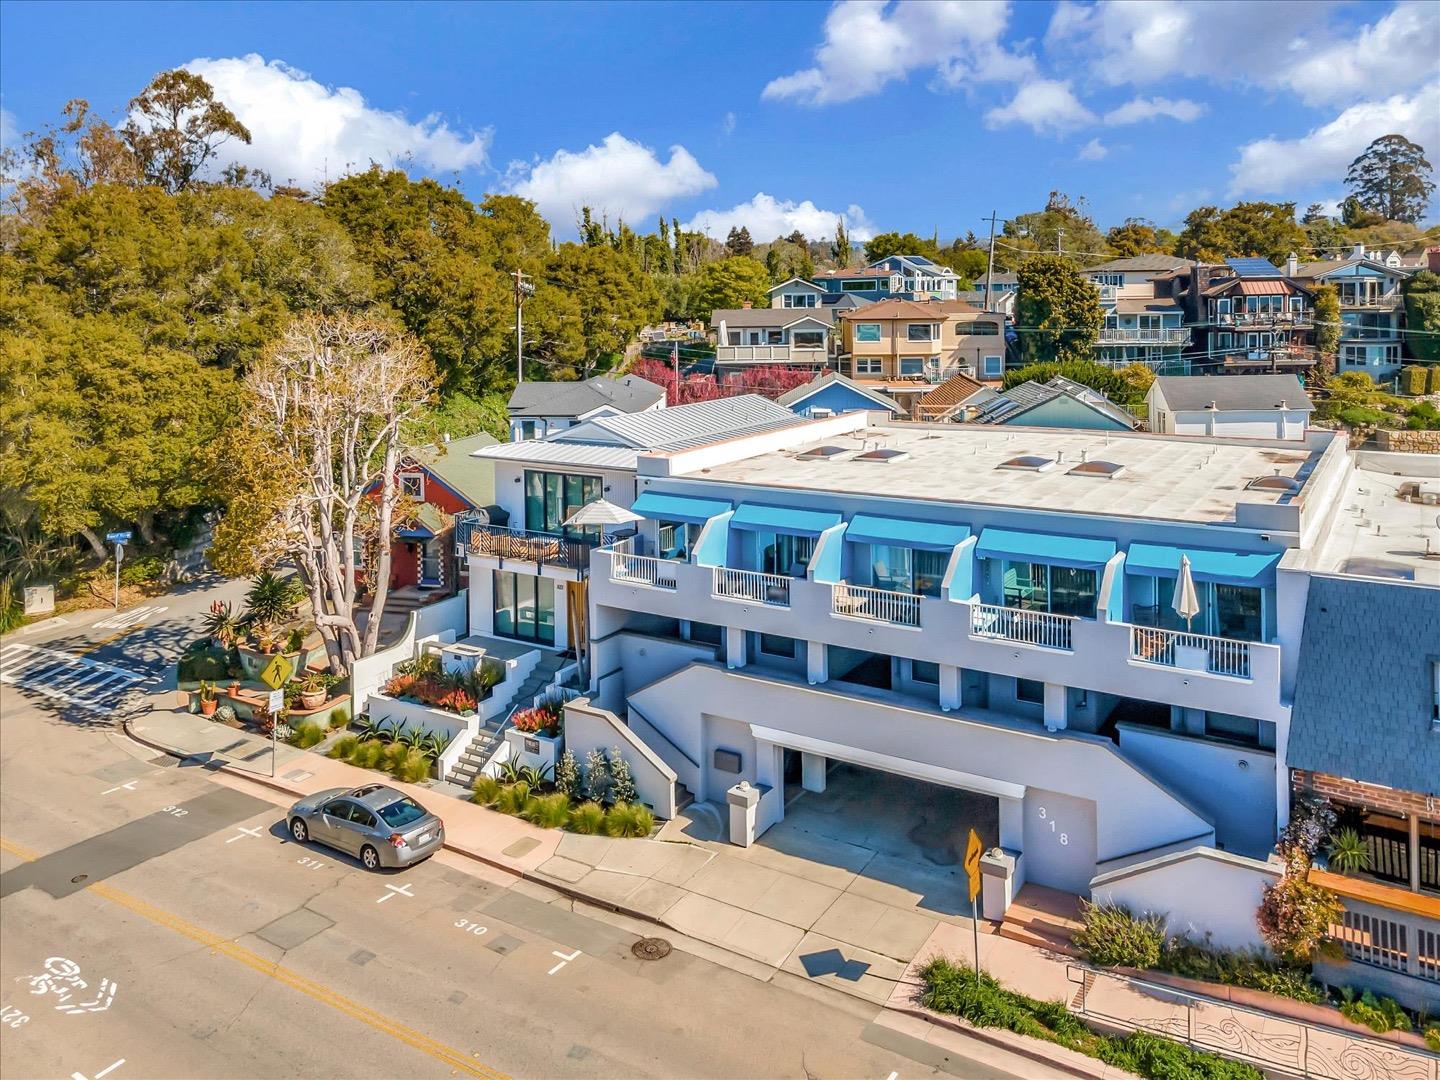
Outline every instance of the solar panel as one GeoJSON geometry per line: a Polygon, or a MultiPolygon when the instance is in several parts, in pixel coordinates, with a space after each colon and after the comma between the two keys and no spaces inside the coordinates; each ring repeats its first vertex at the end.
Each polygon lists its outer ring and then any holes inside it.
{"type": "Polygon", "coordinates": [[[1271,263],[1267,259],[1255,257],[1246,257],[1242,258],[1227,258],[1225,263],[1241,277],[1267,277],[1282,276],[1282,271],[1271,263]]]}

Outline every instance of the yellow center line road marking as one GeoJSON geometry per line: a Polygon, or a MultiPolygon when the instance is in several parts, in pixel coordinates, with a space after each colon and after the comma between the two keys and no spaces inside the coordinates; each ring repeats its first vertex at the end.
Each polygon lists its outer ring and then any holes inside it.
{"type": "MultiPolygon", "coordinates": [[[[173,914],[101,882],[87,886],[86,890],[155,924],[169,929],[232,959],[415,1049],[462,1073],[491,1080],[509,1080],[506,1074],[482,1064],[466,1053],[448,1046],[231,941],[192,924],[173,914]]],[[[30,862],[38,858],[37,853],[0,836],[0,849],[30,862]]]]}

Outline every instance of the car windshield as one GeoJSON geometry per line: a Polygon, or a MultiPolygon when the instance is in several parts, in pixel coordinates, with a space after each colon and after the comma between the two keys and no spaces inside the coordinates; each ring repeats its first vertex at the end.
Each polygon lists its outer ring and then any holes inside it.
{"type": "Polygon", "coordinates": [[[406,797],[379,810],[380,815],[389,826],[398,828],[412,823],[425,816],[426,812],[420,805],[406,797]]]}

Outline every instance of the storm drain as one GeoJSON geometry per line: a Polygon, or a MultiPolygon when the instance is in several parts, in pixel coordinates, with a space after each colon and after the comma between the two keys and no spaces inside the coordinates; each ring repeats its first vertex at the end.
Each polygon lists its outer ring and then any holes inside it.
{"type": "Polygon", "coordinates": [[[652,961],[663,959],[671,953],[672,945],[668,940],[656,937],[648,937],[637,940],[631,947],[631,951],[634,956],[642,960],[652,961]]]}

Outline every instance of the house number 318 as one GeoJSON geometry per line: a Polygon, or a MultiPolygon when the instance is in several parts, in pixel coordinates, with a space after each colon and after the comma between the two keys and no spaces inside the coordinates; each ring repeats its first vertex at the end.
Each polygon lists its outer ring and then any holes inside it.
{"type": "Polygon", "coordinates": [[[1047,822],[1052,833],[1058,835],[1059,841],[1062,846],[1068,846],[1068,833],[1058,831],[1056,821],[1048,818],[1047,809],[1042,806],[1038,808],[1038,814],[1039,818],[1047,822]]]}

